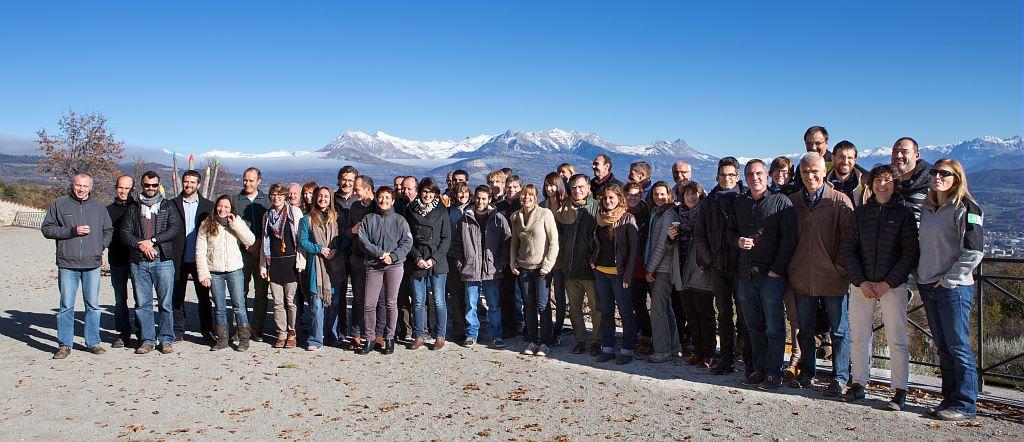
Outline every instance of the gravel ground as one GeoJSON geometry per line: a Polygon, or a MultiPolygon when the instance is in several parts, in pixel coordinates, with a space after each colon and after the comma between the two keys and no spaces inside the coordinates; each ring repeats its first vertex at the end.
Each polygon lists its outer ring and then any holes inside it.
{"type": "MultiPolygon", "coordinates": [[[[514,339],[507,350],[467,349],[451,345],[438,352],[399,350],[393,356],[360,356],[334,348],[312,353],[299,350],[277,350],[257,342],[247,354],[228,350],[214,353],[194,341],[178,345],[176,354],[136,356],[128,349],[112,349],[100,357],[81,351],[81,320],[78,326],[76,351],[65,361],[51,361],[56,336],[54,312],[58,302],[52,244],[33,229],[1,228],[0,237],[0,333],[0,432],[13,439],[267,439],[272,438],[426,440],[457,439],[535,439],[588,440],[606,438],[655,439],[724,438],[795,439],[799,438],[940,440],[955,439],[1021,440],[1024,426],[987,412],[975,420],[958,424],[933,421],[920,416],[928,403],[917,403],[905,412],[882,411],[886,398],[877,392],[857,405],[823,399],[820,391],[783,389],[770,393],[741,388],[739,375],[717,377],[677,362],[662,364],[634,362],[624,367],[597,364],[588,356],[571,355],[563,345],[547,359],[518,355],[524,344],[514,339]]],[[[112,293],[105,278],[101,295],[104,330],[113,329],[112,293]]],[[[106,343],[114,336],[105,330],[103,337],[106,343]]]]}

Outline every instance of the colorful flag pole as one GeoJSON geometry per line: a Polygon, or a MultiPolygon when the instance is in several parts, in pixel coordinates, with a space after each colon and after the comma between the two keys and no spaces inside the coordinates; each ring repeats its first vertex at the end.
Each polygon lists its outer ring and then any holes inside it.
{"type": "Polygon", "coordinates": [[[205,169],[204,176],[205,181],[203,184],[203,189],[202,196],[209,198],[209,193],[210,171],[210,167],[208,164],[205,169]]]}
{"type": "Polygon", "coordinates": [[[195,169],[194,162],[195,162],[194,155],[192,154],[190,154],[188,160],[188,168],[189,170],[193,170],[195,169]]]}
{"type": "Polygon", "coordinates": [[[172,163],[173,167],[172,176],[172,182],[173,182],[172,186],[175,191],[175,194],[179,193],[178,187],[179,183],[178,173],[177,154],[176,152],[172,152],[172,163]]]}

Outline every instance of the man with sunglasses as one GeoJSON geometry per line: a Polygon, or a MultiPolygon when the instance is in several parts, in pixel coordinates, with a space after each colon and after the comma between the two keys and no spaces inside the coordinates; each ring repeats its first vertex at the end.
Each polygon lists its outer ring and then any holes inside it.
{"type": "Polygon", "coordinates": [[[900,175],[898,178],[900,182],[899,191],[907,206],[911,208],[914,213],[916,222],[920,224],[921,210],[929,191],[930,181],[928,173],[932,165],[920,158],[918,142],[910,137],[901,137],[894,143],[891,155],[891,163],[900,175]]]}
{"type": "Polygon", "coordinates": [[[159,191],[160,179],[155,171],[146,171],[141,178],[142,191],[138,203],[129,208],[123,225],[119,233],[122,241],[131,247],[131,269],[136,306],[136,315],[139,320],[141,345],[136,349],[136,354],[148,354],[160,343],[160,352],[166,354],[173,353],[173,344],[175,340],[172,305],[175,271],[175,239],[182,227],[182,218],[174,204],[165,200],[159,191]],[[159,312],[159,334],[154,329],[153,298],[155,288],[159,312]]]}

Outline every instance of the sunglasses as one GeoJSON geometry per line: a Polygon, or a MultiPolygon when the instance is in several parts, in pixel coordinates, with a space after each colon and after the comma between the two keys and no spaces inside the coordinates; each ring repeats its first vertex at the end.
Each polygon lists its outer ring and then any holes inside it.
{"type": "Polygon", "coordinates": [[[928,172],[929,175],[934,176],[938,175],[944,178],[954,177],[954,173],[951,171],[943,169],[930,169],[928,172]]]}
{"type": "Polygon", "coordinates": [[[147,188],[157,188],[159,187],[159,183],[154,183],[150,184],[146,183],[144,183],[143,182],[142,187],[147,188]]]}

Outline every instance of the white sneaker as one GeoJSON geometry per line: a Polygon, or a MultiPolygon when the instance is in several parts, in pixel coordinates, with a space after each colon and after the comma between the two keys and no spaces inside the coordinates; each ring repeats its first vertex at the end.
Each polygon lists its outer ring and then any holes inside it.
{"type": "Polygon", "coordinates": [[[534,343],[530,343],[522,352],[522,354],[527,355],[531,355],[529,356],[535,355],[537,348],[537,347],[534,343]]]}
{"type": "Polygon", "coordinates": [[[546,357],[549,349],[547,345],[543,344],[541,344],[535,354],[536,356],[545,357],[546,357]]]}

